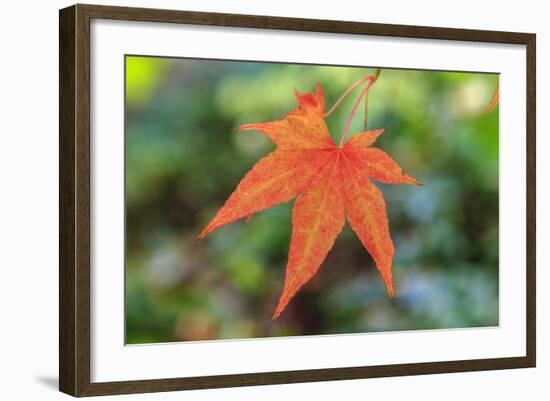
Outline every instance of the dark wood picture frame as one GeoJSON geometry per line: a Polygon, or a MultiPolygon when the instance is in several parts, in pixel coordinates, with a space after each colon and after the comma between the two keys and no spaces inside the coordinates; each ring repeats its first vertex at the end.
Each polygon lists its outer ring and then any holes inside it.
{"type": "Polygon", "coordinates": [[[59,387],[62,392],[75,396],[85,396],[241,386],[411,375],[533,367],[536,362],[536,334],[535,199],[535,161],[536,81],[535,34],[381,24],[258,16],[87,5],[79,4],[60,10],[59,20],[60,70],[60,106],[59,110],[60,132],[60,192],[59,215],[60,219],[59,362],[59,387]],[[90,21],[95,18],[104,19],[252,28],[384,36],[518,44],[526,45],[527,89],[527,115],[526,124],[527,160],[526,295],[526,356],[516,357],[357,367],[273,372],[180,378],[92,383],[90,379],[90,110],[90,21]]]}

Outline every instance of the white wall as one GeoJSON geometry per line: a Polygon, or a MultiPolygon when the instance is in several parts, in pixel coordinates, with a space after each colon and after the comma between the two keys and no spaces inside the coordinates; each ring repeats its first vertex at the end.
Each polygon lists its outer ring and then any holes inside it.
{"type": "MultiPolygon", "coordinates": [[[[2,272],[0,283],[0,375],[0,396],[8,400],[29,399],[53,400],[67,397],[55,391],[57,376],[57,270],[58,113],[58,18],[58,9],[71,4],[67,1],[50,0],[46,1],[10,1],[3,4],[0,26],[2,53],[0,64],[0,186],[0,268],[2,272]]],[[[538,368],[517,370],[290,385],[129,396],[115,398],[153,400],[163,399],[212,400],[281,400],[305,397],[319,400],[342,399],[421,399],[428,400],[529,399],[534,401],[548,399],[550,392],[547,381],[550,376],[550,349],[545,341],[548,337],[550,296],[544,292],[543,284],[550,277],[545,268],[550,262],[549,254],[543,250],[549,235],[549,211],[543,206],[550,201],[549,179],[550,159],[544,152],[550,151],[548,136],[550,120],[545,113],[550,105],[549,79],[545,72],[550,69],[550,28],[544,1],[505,2],[499,1],[383,1],[379,2],[340,0],[336,2],[271,0],[267,1],[160,0],[154,1],[115,1],[95,1],[105,4],[348,20],[533,32],[537,33],[538,151],[538,313],[538,368]]]]}

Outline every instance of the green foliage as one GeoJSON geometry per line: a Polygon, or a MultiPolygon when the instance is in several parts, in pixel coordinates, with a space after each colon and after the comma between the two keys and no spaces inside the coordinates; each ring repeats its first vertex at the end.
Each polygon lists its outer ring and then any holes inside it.
{"type": "MultiPolygon", "coordinates": [[[[402,186],[384,185],[395,249],[394,272],[397,300],[388,300],[372,261],[351,230],[345,229],[315,279],[304,287],[278,321],[270,319],[282,286],[290,236],[290,203],[255,215],[249,223],[239,222],[223,228],[199,244],[194,239],[249,168],[273,147],[260,133],[233,131],[240,124],[280,118],[296,105],[291,92],[312,90],[316,81],[323,83],[329,107],[353,81],[371,73],[372,69],[131,57],[127,58],[126,107],[126,273],[127,343],[291,335],[485,326],[498,324],[498,109],[487,115],[483,114],[498,81],[497,75],[384,69],[369,95],[369,128],[387,128],[379,143],[406,171],[425,184],[421,191],[402,186]]],[[[327,121],[334,139],[339,140],[355,96],[350,96],[327,121]]],[[[358,111],[349,133],[362,130],[362,115],[358,111]]]]}

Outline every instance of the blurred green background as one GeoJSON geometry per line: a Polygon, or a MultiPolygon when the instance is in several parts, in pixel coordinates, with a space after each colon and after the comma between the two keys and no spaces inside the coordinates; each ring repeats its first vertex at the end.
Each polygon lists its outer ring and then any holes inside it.
{"type": "MultiPolygon", "coordinates": [[[[279,119],[297,105],[292,91],[312,91],[317,81],[324,87],[328,109],[349,85],[374,70],[367,68],[357,68],[247,62],[136,57],[126,57],[126,343],[140,343],[197,340],[489,326],[498,325],[498,109],[487,115],[483,113],[497,85],[499,75],[383,69],[369,96],[369,128],[387,128],[376,144],[394,157],[407,173],[424,183],[424,187],[379,184],[386,199],[391,231],[395,246],[394,276],[397,299],[389,300],[372,260],[351,229],[347,225],[315,277],[298,293],[277,321],[270,320],[282,288],[291,232],[291,202],[257,214],[247,223],[240,221],[224,227],[199,243],[193,240],[223,204],[245,173],[263,156],[274,148],[262,133],[234,131],[239,124],[279,119]]],[[[355,91],[327,121],[334,139],[338,141],[359,90],[355,91]]],[[[358,111],[350,133],[361,131],[362,115],[358,111]]]]}

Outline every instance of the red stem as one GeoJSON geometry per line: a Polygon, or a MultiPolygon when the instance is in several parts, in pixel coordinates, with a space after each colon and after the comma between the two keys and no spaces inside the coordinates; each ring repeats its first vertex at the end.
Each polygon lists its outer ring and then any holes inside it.
{"type": "Polygon", "coordinates": [[[346,90],[327,112],[324,115],[325,118],[331,115],[334,111],[340,104],[349,94],[352,90],[353,90],[358,86],[370,78],[372,81],[373,77],[371,76],[367,76],[360,79],[347,88],[346,90]]]}
{"type": "MultiPolygon", "coordinates": [[[[369,91],[376,79],[372,76],[367,76],[354,84],[349,90],[345,92],[343,96],[348,94],[350,90],[354,88],[362,82],[369,81],[366,87],[362,91],[356,101],[349,116],[343,133],[339,145],[341,149],[343,145],[348,132],[355,113],[360,103],[363,98],[369,91]]],[[[339,103],[342,98],[341,96],[335,105],[339,103]]],[[[329,112],[332,112],[333,107],[329,112]]]]}

